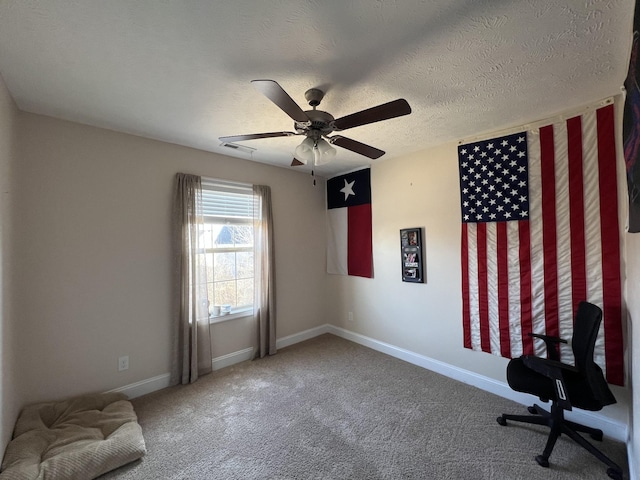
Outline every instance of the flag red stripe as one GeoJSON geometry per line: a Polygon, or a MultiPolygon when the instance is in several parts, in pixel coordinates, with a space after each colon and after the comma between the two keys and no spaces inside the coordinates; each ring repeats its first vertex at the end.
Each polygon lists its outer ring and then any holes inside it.
{"type": "Polygon", "coordinates": [[[617,186],[614,120],[614,109],[613,104],[597,110],[598,154],[602,251],[603,303],[605,341],[605,357],[607,378],[610,383],[623,385],[623,358],[622,329],[621,324],[622,310],[621,303],[622,299],[621,284],[617,186]]]}
{"type": "Polygon", "coordinates": [[[574,318],[579,302],[587,300],[586,244],[585,237],[585,223],[583,171],[582,126],[582,117],[578,116],[567,120],[568,152],[569,193],[570,219],[571,251],[572,287],[572,309],[574,318]]]}
{"type": "Polygon", "coordinates": [[[524,354],[533,354],[533,338],[528,335],[532,330],[532,289],[531,266],[531,249],[530,226],[529,221],[519,221],[518,224],[520,269],[520,298],[522,345],[524,354]]]}
{"type": "Polygon", "coordinates": [[[553,124],[540,129],[541,167],[542,215],[543,247],[544,296],[545,302],[545,326],[547,335],[559,336],[558,291],[557,257],[556,199],[555,194],[555,164],[554,133],[553,124]]]}
{"type": "Polygon", "coordinates": [[[496,224],[497,262],[497,271],[498,309],[498,317],[500,337],[500,349],[502,357],[511,358],[510,330],[509,321],[509,289],[508,266],[508,253],[507,222],[499,222],[496,224]]]}
{"type": "Polygon", "coordinates": [[[486,223],[477,223],[477,234],[478,280],[478,295],[479,313],[480,331],[481,349],[485,352],[491,353],[490,336],[489,301],[488,300],[488,279],[486,223]]]}
{"type": "Polygon", "coordinates": [[[348,239],[347,253],[348,273],[349,275],[365,277],[369,278],[373,277],[372,250],[372,221],[371,204],[363,204],[361,205],[348,207],[347,217],[348,239]]]}
{"type": "Polygon", "coordinates": [[[468,246],[468,224],[463,222],[462,227],[461,252],[462,260],[462,290],[463,312],[463,337],[464,347],[470,349],[472,348],[471,337],[471,324],[469,298],[470,286],[469,287],[468,246]]]}

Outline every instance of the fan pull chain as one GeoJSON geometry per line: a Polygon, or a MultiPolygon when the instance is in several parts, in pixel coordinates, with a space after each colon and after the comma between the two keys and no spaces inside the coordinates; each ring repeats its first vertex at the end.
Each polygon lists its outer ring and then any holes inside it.
{"type": "MultiPolygon", "coordinates": [[[[316,179],[314,178],[313,178],[313,184],[315,187],[316,183],[316,179]]],[[[312,177],[314,177],[314,170],[312,170],[311,173],[312,177]]]]}

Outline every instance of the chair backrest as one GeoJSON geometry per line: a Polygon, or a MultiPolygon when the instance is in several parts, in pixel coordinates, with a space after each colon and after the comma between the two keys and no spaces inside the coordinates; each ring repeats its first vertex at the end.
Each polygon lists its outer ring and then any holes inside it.
{"type": "Polygon", "coordinates": [[[572,340],[572,348],[574,355],[576,367],[583,372],[587,372],[593,361],[596,340],[602,319],[602,310],[597,306],[587,302],[580,302],[574,322],[574,330],[572,340]]]}
{"type": "Polygon", "coordinates": [[[609,389],[601,369],[594,361],[594,353],[596,340],[603,316],[602,310],[597,306],[587,302],[580,302],[574,323],[574,331],[572,339],[572,348],[575,360],[575,365],[580,371],[584,377],[591,391],[591,395],[603,406],[615,403],[615,398],[609,389]]]}

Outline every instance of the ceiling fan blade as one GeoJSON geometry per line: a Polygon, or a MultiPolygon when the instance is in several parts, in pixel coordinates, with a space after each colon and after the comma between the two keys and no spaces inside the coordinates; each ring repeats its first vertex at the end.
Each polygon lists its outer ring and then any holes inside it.
{"type": "Polygon", "coordinates": [[[306,164],[302,162],[296,158],[293,158],[291,165],[292,167],[304,165],[306,164]]]}
{"type": "Polygon", "coordinates": [[[261,92],[296,122],[304,123],[308,123],[309,119],[305,113],[291,97],[286,92],[278,83],[272,80],[252,80],[251,83],[261,92]]]}
{"type": "Polygon", "coordinates": [[[411,113],[411,108],[405,99],[399,99],[345,116],[335,120],[334,124],[337,130],[343,130],[358,126],[372,123],[401,116],[411,113]]]}
{"type": "Polygon", "coordinates": [[[385,152],[369,145],[359,142],[349,138],[338,135],[335,135],[330,138],[331,143],[352,151],[359,154],[363,155],[372,159],[376,159],[380,157],[385,154],[385,152]]]}
{"type": "Polygon", "coordinates": [[[293,132],[282,132],[275,132],[252,134],[240,135],[219,137],[219,140],[223,142],[233,142],[240,141],[257,139],[289,136],[298,135],[293,132]]]}

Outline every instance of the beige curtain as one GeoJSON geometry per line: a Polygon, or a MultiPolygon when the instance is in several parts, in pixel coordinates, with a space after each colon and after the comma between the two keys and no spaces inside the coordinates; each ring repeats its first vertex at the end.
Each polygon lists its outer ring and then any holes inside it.
{"type": "Polygon", "coordinates": [[[257,329],[255,356],[261,358],[267,355],[272,355],[276,353],[276,320],[275,297],[275,269],[273,235],[273,223],[271,201],[271,191],[269,186],[253,185],[255,211],[254,218],[255,258],[255,287],[254,304],[257,329]]]}
{"type": "Polygon", "coordinates": [[[174,320],[171,385],[192,383],[196,381],[199,375],[212,371],[212,358],[210,341],[206,279],[206,269],[203,239],[202,195],[201,180],[199,176],[177,173],[175,181],[172,228],[173,232],[173,316],[174,320]]]}

